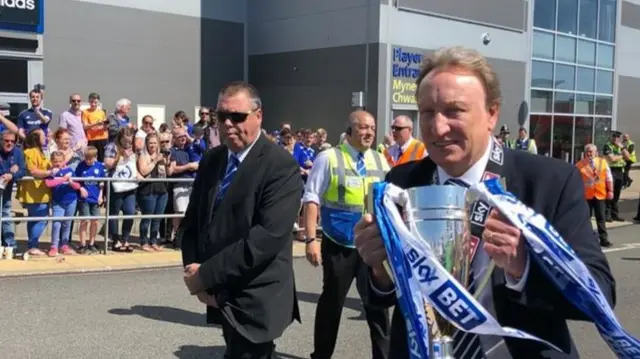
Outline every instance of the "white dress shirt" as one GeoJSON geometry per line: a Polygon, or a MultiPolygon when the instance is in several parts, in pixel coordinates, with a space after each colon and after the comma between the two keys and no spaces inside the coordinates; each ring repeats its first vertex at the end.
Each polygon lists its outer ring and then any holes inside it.
{"type": "MultiPolygon", "coordinates": [[[[488,146],[483,155],[469,170],[459,177],[453,177],[448,174],[439,166],[437,168],[438,177],[441,184],[452,178],[455,178],[461,180],[470,185],[481,182],[485,170],[490,157],[492,145],[492,141],[490,141],[488,146]]],[[[506,287],[512,290],[521,292],[523,289],[527,279],[530,265],[528,255],[527,255],[525,267],[522,277],[518,280],[505,272],[506,287]]],[[[488,256],[479,243],[476,255],[488,256]]],[[[379,290],[374,286],[372,286],[375,291],[383,295],[390,294],[393,290],[387,292],[379,290]]]]}
{"type": "Polygon", "coordinates": [[[261,131],[259,131],[258,134],[254,140],[250,145],[246,147],[242,150],[237,153],[233,153],[229,148],[228,151],[228,163],[227,167],[231,162],[229,160],[233,154],[234,155],[235,155],[238,160],[238,164],[242,163],[261,135],[261,131]]]}

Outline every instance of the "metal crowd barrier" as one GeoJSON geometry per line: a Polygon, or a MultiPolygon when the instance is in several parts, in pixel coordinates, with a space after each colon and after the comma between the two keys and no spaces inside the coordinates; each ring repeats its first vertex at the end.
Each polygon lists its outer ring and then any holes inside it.
{"type": "MultiPolygon", "coordinates": [[[[4,218],[0,213],[0,243],[2,238],[2,232],[1,228],[3,222],[26,222],[80,220],[104,220],[104,254],[107,254],[109,250],[109,220],[144,219],[153,219],[162,218],[166,219],[173,218],[183,218],[184,214],[157,214],[111,215],[109,214],[111,189],[110,182],[134,182],[139,183],[152,182],[175,183],[193,183],[194,178],[159,178],[123,179],[107,177],[71,177],[72,180],[78,182],[102,182],[107,184],[103,190],[105,195],[105,216],[65,216],[55,217],[51,216],[43,217],[34,217],[4,218]]],[[[29,176],[25,176],[19,181],[31,181],[37,179],[29,176]]],[[[4,203],[3,195],[5,191],[0,191],[0,203],[4,203]]]]}

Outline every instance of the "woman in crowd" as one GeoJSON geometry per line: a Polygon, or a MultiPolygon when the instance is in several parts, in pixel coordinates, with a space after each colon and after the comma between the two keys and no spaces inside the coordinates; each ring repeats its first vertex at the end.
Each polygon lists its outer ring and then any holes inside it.
{"type": "Polygon", "coordinates": [[[287,128],[285,128],[280,132],[279,137],[280,135],[280,140],[284,148],[293,156],[294,151],[295,147],[295,140],[293,134],[291,130],[287,128]]]}
{"type": "MultiPolygon", "coordinates": [[[[112,178],[123,179],[129,180],[120,182],[116,181],[112,182],[110,191],[109,202],[109,215],[119,215],[120,211],[125,215],[131,215],[135,214],[136,201],[136,190],[139,184],[130,180],[138,179],[138,174],[136,160],[136,155],[133,149],[133,145],[135,130],[130,127],[124,127],[119,130],[113,142],[109,144],[105,150],[105,160],[104,165],[110,172],[112,178]]],[[[129,243],[133,223],[133,219],[126,219],[122,221],[121,233],[118,235],[118,220],[109,220],[109,230],[112,241],[112,250],[118,252],[132,252],[133,250],[129,243]]]]}
{"type": "MultiPolygon", "coordinates": [[[[34,180],[27,180],[21,181],[18,187],[18,191],[17,198],[27,210],[29,217],[45,217],[49,216],[49,204],[51,197],[51,192],[42,179],[55,175],[57,170],[51,168],[51,164],[42,149],[46,140],[44,130],[37,128],[28,133],[24,142],[24,154],[26,167],[29,175],[34,177],[34,180]]],[[[47,225],[47,221],[31,221],[27,222],[28,248],[27,253],[32,256],[42,256],[46,254],[39,249],[39,240],[47,225]]]]}
{"type": "MultiPolygon", "coordinates": [[[[160,150],[159,136],[154,133],[146,135],[145,142],[146,151],[142,152],[137,161],[138,170],[141,177],[146,178],[167,178],[167,171],[168,159],[160,150]]],[[[168,190],[166,182],[141,182],[138,188],[138,203],[143,215],[159,215],[164,213],[168,198],[168,190]]],[[[153,219],[141,219],[139,228],[141,244],[141,249],[148,252],[161,251],[161,249],[158,245],[158,240],[161,218],[155,218],[153,219]]]]}
{"type": "Polygon", "coordinates": [[[71,147],[71,137],[67,129],[62,128],[58,128],[55,132],[53,136],[54,141],[56,145],[57,150],[63,153],[64,157],[64,161],[67,167],[74,171],[79,163],[82,161],[81,150],[84,145],[80,143],[76,145],[76,149],[71,147]]]}

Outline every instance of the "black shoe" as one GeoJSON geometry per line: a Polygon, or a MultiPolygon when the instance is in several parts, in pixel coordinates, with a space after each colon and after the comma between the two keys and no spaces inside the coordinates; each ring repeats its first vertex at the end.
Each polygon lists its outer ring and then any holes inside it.
{"type": "Polygon", "coordinates": [[[640,222],[640,217],[638,216],[637,216],[633,218],[633,221],[636,222],[640,222]]]}
{"type": "Polygon", "coordinates": [[[93,254],[98,253],[100,252],[99,248],[94,244],[92,244],[88,246],[88,250],[93,254]]]}
{"type": "Polygon", "coordinates": [[[613,221],[618,222],[624,222],[625,220],[619,217],[613,217],[613,219],[612,217],[613,221]]]}
{"type": "Polygon", "coordinates": [[[613,219],[609,217],[608,219],[607,217],[605,221],[610,223],[613,222],[613,219]]]}
{"type": "Polygon", "coordinates": [[[79,254],[86,254],[89,250],[88,246],[81,246],[83,245],[76,247],[76,252],[79,254]]]}
{"type": "Polygon", "coordinates": [[[606,240],[602,241],[600,241],[601,248],[602,247],[603,247],[607,248],[612,246],[612,243],[610,241],[606,240]]]}

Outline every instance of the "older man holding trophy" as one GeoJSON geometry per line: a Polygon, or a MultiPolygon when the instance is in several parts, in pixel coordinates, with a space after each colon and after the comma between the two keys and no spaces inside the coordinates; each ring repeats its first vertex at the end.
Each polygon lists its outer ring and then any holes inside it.
{"type": "MultiPolygon", "coordinates": [[[[615,283],[607,261],[593,233],[580,175],[571,165],[555,159],[503,148],[491,138],[500,113],[501,92],[498,78],[486,59],[476,51],[462,48],[440,49],[425,59],[417,83],[417,98],[423,142],[430,149],[428,158],[394,167],[387,177],[387,182],[406,190],[405,200],[413,205],[410,209],[404,208],[402,220],[421,240],[412,244],[427,243],[440,268],[456,281],[455,285],[435,289],[427,302],[433,305],[426,312],[429,324],[430,356],[463,359],[490,358],[580,358],[567,328],[567,320],[591,320],[581,308],[576,306],[548,275],[548,269],[539,261],[540,253],[525,241],[522,229],[509,220],[489,202],[470,197],[467,188],[491,178],[498,178],[504,187],[515,196],[513,202],[520,201],[549,222],[549,232],[559,234],[585,266],[593,291],[599,293],[608,308],[615,302],[615,283]],[[459,301],[456,296],[467,298],[466,302],[459,301]]],[[[406,289],[391,280],[406,269],[419,277],[414,283],[422,288],[440,277],[420,251],[410,250],[403,253],[404,265],[388,257],[385,248],[387,228],[381,228],[379,219],[367,213],[355,228],[355,244],[362,258],[371,268],[371,304],[385,306],[400,303],[416,291],[411,288],[406,289]],[[385,267],[387,258],[392,269],[385,267]]],[[[424,325],[412,320],[401,304],[402,311],[396,309],[392,322],[390,357],[396,359],[415,358],[415,336],[422,335],[419,327],[424,325]]]]}

